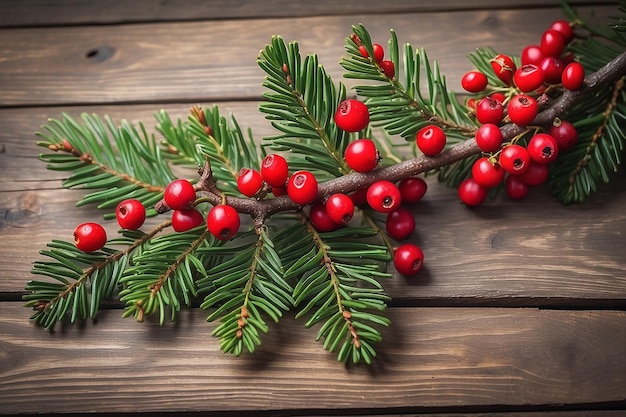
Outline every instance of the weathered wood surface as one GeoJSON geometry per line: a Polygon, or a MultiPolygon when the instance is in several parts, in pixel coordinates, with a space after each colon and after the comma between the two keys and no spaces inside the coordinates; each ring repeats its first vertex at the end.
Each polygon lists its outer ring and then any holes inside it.
{"type": "MultiPolygon", "coordinates": [[[[384,285],[394,299],[388,313],[392,320],[374,367],[343,368],[314,341],[315,331],[288,317],[272,330],[260,352],[251,357],[233,358],[220,353],[203,312],[195,309],[182,313],[180,322],[164,326],[121,319],[121,308],[106,309],[96,324],[58,327],[53,334],[33,326],[19,300],[39,250],[52,238],[67,238],[77,222],[94,218],[91,208],[74,209],[79,190],[60,192],[62,174],[48,171],[38,159],[34,133],[49,117],[55,118],[65,111],[77,117],[82,111],[153,124],[152,113],[164,107],[173,117],[186,117],[189,105],[218,103],[223,112],[233,111],[242,126],[251,127],[257,139],[274,133],[257,110],[263,73],[255,65],[256,55],[274,33],[298,40],[304,53],[317,53],[331,75],[338,81],[343,70],[337,64],[352,23],[364,22],[377,39],[387,40],[389,27],[395,29],[402,41],[426,47],[431,57],[439,60],[451,86],[472,66],[465,56],[477,46],[490,45],[504,52],[516,53],[524,44],[536,43],[542,30],[560,14],[557,1],[514,0],[497,2],[430,1],[350,2],[160,2],[145,0],[134,2],[25,0],[0,2],[0,336],[0,413],[139,412],[219,412],[252,415],[305,415],[433,413],[448,416],[618,416],[626,411],[626,197],[624,172],[583,205],[561,207],[543,187],[533,190],[528,200],[514,204],[502,197],[474,211],[458,205],[455,193],[433,181],[425,200],[414,206],[418,227],[415,239],[425,249],[427,268],[415,281],[395,276],[384,285]]],[[[605,3],[583,9],[586,14],[612,15],[614,8],[605,3]]]]}
{"type": "Polygon", "coordinates": [[[388,330],[375,366],[345,369],[313,342],[314,334],[288,318],[265,337],[266,343],[254,356],[234,358],[223,355],[211,338],[212,325],[204,323],[205,313],[194,311],[183,314],[179,322],[162,328],[150,323],[139,324],[118,319],[119,311],[109,311],[97,325],[65,329],[49,334],[33,327],[21,317],[21,306],[5,302],[0,307],[0,328],[2,353],[12,359],[2,372],[0,399],[4,412],[36,412],[44,402],[47,411],[70,412],[115,411],[220,411],[303,410],[313,413],[354,409],[379,411],[386,407],[410,409],[414,412],[454,407],[522,407],[532,404],[547,407],[573,401],[583,407],[587,404],[612,403],[623,399],[626,376],[623,367],[623,349],[619,337],[626,325],[626,314],[622,311],[569,311],[501,308],[393,308],[389,313],[395,325],[388,330]],[[37,387],[36,401],[29,390],[35,383],[37,387]]]}

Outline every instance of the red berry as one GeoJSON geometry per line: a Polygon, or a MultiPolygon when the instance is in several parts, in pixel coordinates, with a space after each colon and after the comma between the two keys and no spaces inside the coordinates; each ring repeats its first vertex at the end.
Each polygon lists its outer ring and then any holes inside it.
{"type": "Polygon", "coordinates": [[[322,202],[317,202],[311,205],[309,213],[309,218],[314,228],[319,232],[327,232],[336,230],[342,225],[336,222],[330,217],[326,208],[322,202]]]}
{"type": "Polygon", "coordinates": [[[210,233],[219,240],[229,240],[236,234],[240,226],[240,220],[238,212],[231,206],[223,204],[218,204],[210,210],[207,216],[207,227],[210,233]]]}
{"type": "Polygon", "coordinates": [[[287,193],[291,200],[298,204],[303,206],[312,203],[317,196],[318,190],[318,182],[314,175],[308,171],[296,171],[290,178],[287,185],[287,193]]]}
{"type": "Polygon", "coordinates": [[[544,82],[551,84],[557,84],[561,82],[561,79],[564,68],[565,67],[563,63],[560,58],[554,57],[545,57],[541,63],[540,67],[544,75],[544,82]]]}
{"type": "Polygon", "coordinates": [[[539,66],[545,57],[541,51],[540,47],[536,45],[527,45],[523,50],[521,56],[521,61],[522,65],[532,64],[538,66],[539,66]]]}
{"type": "Polygon", "coordinates": [[[116,218],[118,223],[121,228],[129,230],[137,230],[142,226],[146,218],[146,211],[144,205],[139,200],[133,199],[128,199],[119,203],[116,208],[116,218]]]}
{"type": "Polygon", "coordinates": [[[263,180],[272,187],[282,187],[285,185],[289,175],[288,163],[284,157],[278,154],[268,154],[263,160],[261,167],[261,175],[263,180]]]}
{"type": "Polygon", "coordinates": [[[383,60],[380,64],[380,66],[383,71],[383,72],[387,78],[393,79],[395,75],[395,66],[393,62],[389,60],[383,60]]]}
{"type": "Polygon", "coordinates": [[[499,92],[495,92],[488,96],[492,99],[497,101],[504,104],[506,97],[503,93],[499,92]]]}
{"type": "Polygon", "coordinates": [[[487,157],[481,157],[475,161],[472,167],[472,176],[476,182],[483,187],[488,188],[492,188],[498,186],[504,180],[505,170],[501,168],[499,164],[490,162],[492,161],[487,157]]]}
{"type": "Polygon", "coordinates": [[[527,146],[528,153],[531,159],[539,163],[548,164],[554,161],[558,155],[558,145],[555,139],[547,133],[538,133],[531,138],[527,146]]]}
{"type": "Polygon", "coordinates": [[[518,175],[519,179],[526,184],[532,186],[536,186],[542,184],[547,180],[549,173],[549,165],[536,162],[532,160],[531,161],[527,169],[524,173],[518,175]]]}
{"type": "Polygon", "coordinates": [[[285,186],[279,187],[272,187],[272,194],[276,197],[284,195],[288,194],[287,193],[286,184],[285,186]]]}
{"type": "Polygon", "coordinates": [[[171,220],[173,229],[177,232],[184,232],[192,229],[202,224],[205,220],[203,216],[196,208],[192,208],[187,210],[175,210],[173,211],[171,220]]]}
{"type": "Polygon", "coordinates": [[[510,199],[517,200],[523,199],[528,194],[529,185],[523,182],[519,175],[509,175],[505,182],[505,188],[508,195],[510,199]]]}
{"type": "Polygon", "coordinates": [[[476,93],[483,91],[487,87],[488,81],[487,76],[483,73],[479,71],[469,71],[463,75],[461,80],[461,84],[464,89],[469,92],[476,93]]]}
{"type": "Polygon", "coordinates": [[[421,200],[425,194],[427,190],[427,185],[426,181],[421,178],[417,177],[409,177],[401,180],[398,184],[398,188],[401,194],[401,199],[403,203],[415,203],[421,200]]]}
{"type": "Polygon", "coordinates": [[[532,122],[538,113],[538,106],[537,102],[533,97],[523,94],[519,94],[512,97],[507,106],[508,114],[512,122],[522,126],[524,126],[532,122]]]}
{"type": "Polygon", "coordinates": [[[339,128],[347,132],[357,132],[362,130],[369,124],[369,112],[367,106],[363,103],[355,99],[346,99],[340,103],[335,113],[334,118],[335,122],[339,128]]]}
{"type": "Polygon", "coordinates": [[[572,41],[575,35],[574,31],[572,27],[567,20],[556,20],[550,25],[549,29],[558,31],[563,37],[566,43],[568,43],[572,41]]]}
{"type": "Polygon", "coordinates": [[[571,62],[566,66],[561,75],[561,80],[563,87],[567,89],[572,91],[580,89],[584,83],[585,73],[584,67],[578,62],[571,62]]]}
{"type": "Polygon", "coordinates": [[[416,143],[421,152],[428,156],[434,156],[440,153],[445,148],[446,140],[446,134],[438,125],[428,125],[419,130],[416,135],[416,143]]]}
{"type": "Polygon", "coordinates": [[[526,148],[516,144],[511,144],[502,148],[499,158],[499,162],[502,168],[503,168],[508,172],[512,174],[521,174],[526,170],[529,164],[530,158],[529,154],[526,148]]]}
{"type": "Polygon", "coordinates": [[[477,131],[475,136],[477,144],[482,151],[487,153],[494,152],[500,149],[503,141],[503,136],[501,131],[497,125],[492,123],[487,123],[480,126],[477,131]]]}
{"type": "Polygon", "coordinates": [[[477,183],[475,179],[470,177],[463,180],[458,189],[458,195],[462,203],[468,206],[473,207],[482,204],[485,200],[488,194],[488,189],[484,187],[477,183]]]}
{"type": "Polygon", "coordinates": [[[191,207],[196,198],[196,192],[192,184],[187,179],[177,179],[168,184],[164,192],[164,200],[168,207],[174,210],[184,210],[191,207]]]}
{"type": "Polygon", "coordinates": [[[489,61],[490,62],[496,76],[507,85],[512,85],[513,75],[516,70],[516,66],[510,56],[499,54],[489,61]]]}
{"type": "Polygon", "coordinates": [[[401,202],[401,195],[399,189],[392,182],[385,180],[379,180],[368,187],[366,198],[370,207],[376,211],[386,213],[391,212],[399,206],[401,202]]]}
{"type": "Polygon", "coordinates": [[[540,47],[543,54],[545,56],[559,57],[563,53],[566,42],[561,32],[551,29],[549,29],[543,33],[541,40],[540,47]]]}
{"type": "Polygon", "coordinates": [[[76,227],[73,234],[76,247],[83,252],[93,252],[102,249],[107,241],[107,237],[105,229],[98,223],[87,222],[81,224],[76,227]]]}
{"type": "Polygon", "coordinates": [[[375,43],[371,46],[373,47],[374,58],[376,62],[380,63],[383,61],[384,55],[384,48],[379,44],[375,43]]]}
{"type": "Polygon", "coordinates": [[[490,97],[485,97],[479,101],[476,110],[476,117],[478,121],[482,124],[490,123],[492,124],[496,124],[500,123],[503,118],[504,114],[504,109],[501,101],[496,100],[490,97]]]}
{"type": "MultiPolygon", "coordinates": [[[[380,63],[383,61],[384,55],[384,48],[379,44],[373,44],[372,46],[373,48],[374,58],[376,62],[380,63]]],[[[365,47],[365,46],[362,45],[358,47],[361,54],[364,58],[368,58],[370,56],[369,55],[365,47]]]]}
{"type": "Polygon", "coordinates": [[[354,206],[363,206],[367,204],[367,188],[362,188],[354,191],[348,195],[353,202],[354,206]]]}
{"type": "Polygon", "coordinates": [[[409,243],[404,243],[397,248],[394,252],[394,266],[399,273],[406,276],[412,276],[418,273],[423,267],[424,256],[423,252],[419,246],[409,243]]]}
{"type": "Polygon", "coordinates": [[[328,198],[326,202],[326,211],[331,219],[336,223],[341,224],[346,223],[354,216],[354,203],[352,199],[343,193],[335,193],[328,198]]]}
{"type": "Polygon", "coordinates": [[[414,231],[416,223],[412,212],[401,206],[388,214],[386,220],[386,230],[389,236],[390,236],[394,239],[399,241],[407,239],[414,231]]]}
{"type": "Polygon", "coordinates": [[[578,140],[578,136],[577,131],[573,124],[569,122],[564,120],[556,119],[553,123],[553,125],[549,128],[548,132],[557,142],[559,151],[565,151],[570,149],[576,144],[578,140]]]}
{"type": "Polygon", "coordinates": [[[377,150],[374,142],[370,139],[363,138],[351,142],[347,147],[344,154],[344,158],[349,167],[355,171],[360,172],[368,172],[372,170],[377,166],[380,156],[377,150]]]}
{"type": "Polygon", "coordinates": [[[521,67],[515,72],[514,76],[514,80],[515,84],[521,91],[526,93],[531,92],[542,86],[544,80],[544,76],[542,71],[540,67],[536,65],[530,64],[521,67]]]}
{"type": "Polygon", "coordinates": [[[261,189],[263,184],[263,180],[261,174],[257,171],[253,169],[247,168],[242,168],[239,173],[237,180],[238,188],[241,193],[249,197],[255,196],[261,189]]]}

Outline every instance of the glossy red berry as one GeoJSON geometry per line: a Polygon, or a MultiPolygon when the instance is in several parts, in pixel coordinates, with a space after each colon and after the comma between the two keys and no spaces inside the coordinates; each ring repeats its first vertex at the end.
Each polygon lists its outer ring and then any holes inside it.
{"type": "Polygon", "coordinates": [[[385,180],[379,180],[368,187],[366,196],[369,206],[376,211],[386,213],[391,212],[399,206],[401,202],[401,195],[399,189],[392,182],[385,180]]]}
{"type": "Polygon", "coordinates": [[[167,206],[174,210],[184,210],[191,207],[196,198],[196,192],[192,184],[187,179],[177,179],[168,184],[164,192],[164,199],[167,206]]]}
{"type": "Polygon", "coordinates": [[[231,206],[223,204],[219,204],[210,209],[207,218],[207,227],[210,233],[219,240],[229,240],[236,234],[240,226],[240,220],[238,212],[231,206]]]}
{"type": "Polygon", "coordinates": [[[514,75],[514,82],[517,87],[523,92],[528,93],[533,91],[542,86],[544,81],[544,77],[543,72],[539,66],[531,64],[526,64],[528,65],[524,65],[517,70],[514,75]]]}
{"type": "Polygon", "coordinates": [[[558,155],[558,145],[555,139],[547,133],[538,133],[531,138],[527,146],[528,153],[531,159],[539,163],[548,164],[554,162],[558,155]]]}
{"type": "Polygon", "coordinates": [[[488,153],[495,152],[500,149],[503,141],[503,136],[501,131],[497,125],[492,123],[487,123],[480,126],[477,131],[475,137],[477,144],[482,151],[488,153]]]}
{"type": "Polygon", "coordinates": [[[194,208],[186,210],[175,210],[173,211],[171,220],[173,229],[177,232],[184,232],[192,229],[201,225],[205,220],[201,212],[194,208]]]}
{"type": "MultiPolygon", "coordinates": [[[[376,43],[372,45],[372,47],[375,61],[379,63],[383,62],[384,56],[384,48],[379,44],[376,43]]],[[[365,46],[362,45],[358,47],[361,54],[364,58],[368,58],[369,54],[366,49],[365,46]]]]}
{"type": "Polygon", "coordinates": [[[389,236],[398,241],[405,240],[412,234],[415,229],[416,224],[412,212],[401,206],[389,213],[388,214],[386,220],[386,230],[389,236]]]}
{"type": "Polygon", "coordinates": [[[434,156],[440,153],[445,148],[446,142],[446,134],[438,125],[428,125],[419,130],[416,135],[416,140],[417,146],[424,155],[429,156],[434,156]]]}
{"type": "Polygon", "coordinates": [[[507,105],[508,114],[512,122],[522,126],[524,126],[532,122],[535,118],[538,112],[538,105],[536,100],[532,97],[525,94],[520,94],[513,96],[507,105]]]}
{"type": "Polygon", "coordinates": [[[544,56],[558,57],[563,53],[566,43],[562,33],[556,30],[552,29],[547,29],[543,34],[541,38],[540,48],[544,56]]]}
{"type": "Polygon", "coordinates": [[[458,191],[458,195],[462,203],[468,206],[472,207],[480,205],[484,202],[488,195],[488,189],[484,187],[477,183],[475,179],[470,177],[463,180],[459,186],[458,191]]]}
{"type": "Polygon", "coordinates": [[[540,66],[544,76],[544,82],[550,84],[556,84],[560,83],[563,71],[565,67],[562,60],[556,57],[545,57],[541,63],[540,66]]]}
{"type": "Polygon", "coordinates": [[[527,169],[530,159],[527,149],[520,145],[512,144],[502,148],[499,158],[499,163],[501,167],[511,174],[521,174],[527,169]]]}
{"type": "Polygon", "coordinates": [[[363,206],[367,204],[367,188],[362,188],[354,191],[348,195],[353,202],[354,206],[363,206]]]}
{"type": "Polygon", "coordinates": [[[317,202],[311,205],[309,213],[309,218],[314,228],[319,232],[327,232],[336,230],[343,225],[342,224],[335,222],[329,215],[327,210],[325,206],[322,202],[317,202]]]}
{"type": "Polygon", "coordinates": [[[578,62],[570,62],[565,68],[561,75],[561,81],[564,88],[574,91],[580,89],[584,83],[585,73],[584,67],[578,62]]]}
{"type": "Polygon", "coordinates": [[[287,185],[287,193],[291,200],[298,204],[303,206],[312,203],[317,196],[318,190],[318,182],[314,175],[308,171],[296,171],[290,178],[287,185]]]}
{"type": "Polygon", "coordinates": [[[487,87],[488,83],[487,76],[483,73],[479,71],[469,71],[463,75],[461,80],[461,84],[464,89],[469,92],[476,93],[483,91],[487,87]]]}
{"type": "Polygon", "coordinates": [[[357,132],[362,130],[369,124],[369,112],[367,106],[363,103],[355,99],[346,99],[340,103],[335,113],[334,118],[335,122],[339,128],[347,132],[357,132]]]}
{"type": "Polygon", "coordinates": [[[504,116],[504,108],[501,101],[494,99],[490,97],[485,97],[479,101],[476,110],[476,118],[481,124],[485,124],[489,123],[493,124],[497,124],[501,122],[504,116]]]}
{"type": "Polygon", "coordinates": [[[499,164],[491,162],[488,157],[481,157],[474,162],[471,172],[474,179],[478,184],[486,188],[492,188],[498,186],[503,182],[505,174],[505,170],[501,168],[499,164]]]}
{"type": "Polygon", "coordinates": [[[394,266],[399,273],[406,276],[412,276],[418,273],[422,269],[424,260],[424,254],[420,247],[414,244],[408,243],[404,243],[397,248],[394,252],[394,266]]]}
{"type": "Polygon", "coordinates": [[[522,65],[532,64],[534,65],[539,66],[545,57],[541,51],[540,47],[537,45],[527,45],[523,50],[521,56],[521,61],[522,65]]]}
{"type": "Polygon", "coordinates": [[[349,167],[355,171],[360,172],[368,172],[374,169],[378,164],[380,157],[375,144],[371,139],[362,138],[351,142],[347,147],[344,154],[344,158],[349,167]]]}
{"type": "Polygon", "coordinates": [[[402,202],[410,204],[411,203],[415,203],[421,200],[425,194],[427,190],[427,185],[426,181],[421,178],[417,177],[408,177],[401,180],[398,184],[398,189],[400,190],[402,202]]]}
{"type": "Polygon", "coordinates": [[[519,175],[508,175],[505,181],[505,189],[507,194],[510,199],[515,200],[520,200],[526,197],[530,186],[523,181],[522,180],[519,175]]]}
{"type": "Polygon", "coordinates": [[[288,164],[285,158],[278,154],[268,154],[263,160],[261,166],[261,170],[260,172],[263,180],[272,187],[283,187],[286,183],[289,176],[289,169],[288,164]]]}
{"type": "Polygon", "coordinates": [[[237,180],[237,185],[240,192],[245,195],[249,197],[253,197],[261,190],[263,183],[263,179],[260,173],[254,169],[246,168],[242,168],[239,173],[237,180]]]}
{"type": "Polygon", "coordinates": [[[98,223],[87,222],[81,224],[76,227],[73,233],[74,241],[75,244],[78,249],[84,252],[94,252],[103,248],[107,241],[107,235],[105,229],[98,223]]]}
{"type": "Polygon", "coordinates": [[[566,44],[572,41],[575,35],[574,31],[572,27],[567,20],[556,20],[550,25],[549,29],[558,31],[562,35],[564,39],[566,44]]]}
{"type": "Polygon", "coordinates": [[[346,223],[354,216],[354,202],[350,197],[342,193],[335,193],[328,198],[326,202],[326,211],[331,219],[336,223],[341,224],[346,223]]]}
{"type": "Polygon", "coordinates": [[[511,57],[503,54],[499,54],[489,61],[495,74],[501,81],[508,85],[512,85],[513,79],[513,75],[516,70],[516,66],[514,62],[511,57]]]}
{"type": "Polygon", "coordinates": [[[146,218],[146,211],[144,205],[139,200],[133,199],[128,199],[119,203],[116,208],[116,220],[121,228],[129,230],[137,230],[142,226],[146,218]]]}
{"type": "Polygon", "coordinates": [[[576,129],[573,124],[569,122],[564,120],[556,119],[548,130],[548,134],[554,138],[557,142],[558,148],[560,152],[568,150],[572,148],[577,143],[578,139],[578,134],[576,129]]]}
{"type": "Polygon", "coordinates": [[[383,60],[380,64],[380,66],[382,70],[386,77],[393,79],[395,75],[395,67],[394,63],[390,60],[383,60]]]}
{"type": "Polygon", "coordinates": [[[548,179],[549,171],[549,165],[536,162],[531,160],[529,165],[527,169],[524,173],[518,175],[519,179],[526,184],[532,186],[536,186],[544,183],[548,179]]]}

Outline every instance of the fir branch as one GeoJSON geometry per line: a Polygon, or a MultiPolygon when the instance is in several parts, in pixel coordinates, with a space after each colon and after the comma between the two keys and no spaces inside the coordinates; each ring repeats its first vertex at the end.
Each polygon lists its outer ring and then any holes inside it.
{"type": "Polygon", "coordinates": [[[309,55],[302,61],[297,42],[292,42],[287,45],[281,37],[274,36],[271,42],[261,52],[257,60],[258,65],[268,74],[262,85],[271,91],[263,93],[264,102],[259,106],[259,110],[266,114],[266,119],[283,134],[265,139],[271,142],[272,149],[279,151],[291,151],[289,155],[297,155],[297,158],[290,157],[289,161],[294,170],[306,169],[315,172],[319,178],[340,176],[350,171],[343,158],[343,153],[348,144],[349,134],[338,128],[334,122],[333,115],[340,102],[346,98],[345,86],[340,83],[336,86],[319,63],[316,55],[309,55]]]}
{"type": "MultiPolygon", "coordinates": [[[[40,159],[48,163],[48,169],[74,172],[62,183],[65,188],[80,188],[96,190],[77,202],[77,206],[96,203],[100,209],[112,209],[125,198],[136,198],[149,207],[159,200],[164,188],[174,177],[168,166],[164,161],[153,136],[149,135],[140,123],[140,131],[124,120],[118,128],[107,115],[102,119],[96,115],[81,114],[82,124],[65,113],[62,119],[52,119],[36,134],[44,139],[36,143],[56,153],[40,154],[40,159]]],[[[110,218],[113,214],[107,214],[105,218],[110,218]]]]}
{"type": "Polygon", "coordinates": [[[280,258],[274,249],[274,243],[263,226],[255,229],[257,239],[235,247],[204,247],[200,252],[213,256],[224,257],[211,268],[207,270],[205,276],[198,281],[199,292],[207,293],[201,305],[203,309],[214,309],[212,313],[207,317],[207,321],[220,320],[220,324],[213,330],[213,336],[220,338],[220,346],[223,351],[238,356],[246,350],[252,353],[261,343],[260,333],[266,333],[270,330],[263,316],[269,317],[277,323],[283,313],[291,308],[293,301],[291,294],[292,288],[283,278],[284,270],[280,258]]]}
{"type": "MultiPolygon", "coordinates": [[[[302,214],[303,224],[296,224],[295,228],[299,228],[298,233],[307,237],[298,243],[297,247],[289,245],[289,251],[298,251],[299,259],[287,270],[286,275],[303,275],[294,289],[294,299],[296,306],[303,305],[296,317],[311,314],[305,326],[309,327],[324,321],[317,335],[317,340],[324,339],[323,347],[332,353],[338,351],[338,360],[344,362],[351,360],[356,363],[362,360],[369,364],[376,354],[373,344],[381,341],[382,337],[376,326],[388,326],[389,320],[373,311],[384,311],[388,298],[378,280],[390,276],[380,271],[376,262],[390,261],[387,248],[363,242],[362,240],[376,235],[376,231],[368,228],[348,228],[326,233],[318,233],[306,217],[302,214]]],[[[296,231],[290,230],[291,236],[296,231]]]]}
{"type": "Polygon", "coordinates": [[[120,292],[120,299],[126,306],[123,317],[134,316],[139,322],[143,321],[145,316],[159,312],[159,323],[164,324],[166,308],[170,309],[170,319],[173,320],[183,304],[189,306],[191,302],[191,297],[197,296],[196,283],[196,274],[205,273],[204,262],[194,256],[201,246],[213,243],[213,239],[207,239],[209,234],[205,227],[200,227],[188,232],[165,235],[150,241],[141,254],[132,257],[132,265],[125,270],[120,282],[124,285],[124,289],[120,292]]]}
{"type": "MultiPolygon", "coordinates": [[[[42,255],[52,258],[52,261],[36,261],[31,272],[34,274],[47,276],[58,282],[49,282],[34,280],[30,281],[25,288],[27,292],[23,297],[26,307],[32,307],[35,311],[31,319],[47,328],[53,328],[56,322],[63,320],[67,313],[71,311],[70,323],[74,323],[77,319],[95,318],[102,301],[111,297],[116,289],[127,266],[129,256],[171,223],[167,221],[157,226],[150,233],[138,235],[123,252],[106,247],[96,253],[85,253],[77,249],[73,243],[58,240],[54,240],[47,245],[51,250],[40,251],[42,255]]],[[[121,239],[110,243],[129,244],[129,239],[121,239]]]]}

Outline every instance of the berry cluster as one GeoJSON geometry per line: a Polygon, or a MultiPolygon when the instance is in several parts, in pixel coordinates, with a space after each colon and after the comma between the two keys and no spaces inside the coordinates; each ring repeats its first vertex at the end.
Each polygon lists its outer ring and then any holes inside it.
{"type": "Polygon", "coordinates": [[[548,177],[550,164],[555,161],[559,153],[566,151],[576,144],[578,137],[575,127],[568,121],[555,119],[551,126],[531,126],[542,105],[563,89],[576,90],[582,87],[585,75],[584,67],[575,60],[572,54],[566,52],[566,46],[575,36],[574,30],[567,21],[557,20],[543,33],[538,45],[527,45],[521,53],[521,64],[519,68],[510,56],[498,54],[490,62],[494,74],[506,87],[489,84],[489,77],[483,72],[476,70],[469,71],[461,78],[461,85],[466,91],[478,94],[477,98],[470,98],[466,103],[481,125],[475,135],[478,146],[485,153],[472,165],[471,176],[460,184],[458,191],[461,201],[468,206],[480,205],[487,197],[489,189],[504,184],[508,196],[515,200],[525,198],[530,186],[542,184],[548,177]],[[527,128],[525,133],[504,144],[499,125],[510,122],[527,128]]]}

